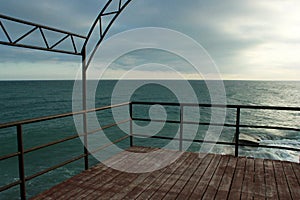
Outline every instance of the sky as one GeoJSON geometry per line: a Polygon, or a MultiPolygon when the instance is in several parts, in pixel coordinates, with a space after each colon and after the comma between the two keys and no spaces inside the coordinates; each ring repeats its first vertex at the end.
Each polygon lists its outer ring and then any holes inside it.
{"type": "MultiPolygon", "coordinates": [[[[133,0],[115,22],[106,38],[107,39],[120,32],[136,28],[151,27],[158,27],[171,29],[182,33],[192,38],[203,46],[218,68],[221,78],[227,80],[300,80],[300,1],[295,0],[169,0],[133,0]]],[[[106,1],[102,0],[42,0],[12,0],[8,1],[1,1],[0,13],[6,15],[84,35],[87,34],[91,25],[106,1]]],[[[77,56],[12,47],[0,45],[0,80],[63,79],[74,79],[80,70],[81,64],[81,58],[77,56]]],[[[163,52],[143,50],[138,52],[131,52],[117,60],[108,73],[110,78],[118,77],[120,73],[124,72],[127,68],[126,64],[137,65],[150,63],[153,61],[175,66],[174,61],[167,63],[162,58],[173,58],[163,52]]],[[[155,67],[151,71],[149,67],[136,73],[143,79],[143,74],[158,74],[160,78],[169,78],[173,76],[166,70],[161,70],[155,67]]],[[[176,69],[187,78],[202,78],[177,65],[183,61],[178,60],[176,69]]],[[[194,50],[183,46],[192,55],[194,50]]]]}

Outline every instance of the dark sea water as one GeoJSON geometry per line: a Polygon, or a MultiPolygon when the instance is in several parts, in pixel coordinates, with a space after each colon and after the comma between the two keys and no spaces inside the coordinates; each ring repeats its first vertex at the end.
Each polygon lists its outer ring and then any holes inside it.
{"type": "MultiPolygon", "coordinates": [[[[73,95],[74,81],[0,81],[0,124],[27,119],[70,112],[81,109],[80,104],[80,95],[73,95]]],[[[285,82],[267,81],[224,81],[227,104],[278,106],[300,107],[300,82],[292,81],[285,82]]],[[[112,92],[118,81],[107,80],[100,82],[93,98],[93,92],[88,91],[88,108],[110,105],[113,102],[122,102],[126,100],[137,101],[172,102],[180,102],[177,96],[185,94],[181,81],[170,80],[169,84],[179,89],[175,92],[157,84],[138,81],[141,86],[131,94],[127,89],[133,84],[133,80],[122,83],[126,91],[113,96],[112,92]]],[[[34,152],[25,154],[25,172],[28,176],[83,153],[83,147],[79,138],[34,152]]],[[[76,135],[78,131],[75,126],[73,117],[66,118],[36,123],[23,126],[24,144],[26,149],[69,136],[76,135]]],[[[247,124],[269,126],[276,126],[300,128],[300,112],[276,111],[265,111],[246,110],[241,112],[241,124],[247,124]]],[[[84,167],[82,159],[27,182],[27,196],[32,196],[82,171],[84,167]]],[[[295,131],[269,130],[243,128],[240,133],[259,138],[261,143],[291,147],[300,148],[300,133],[295,131]]],[[[256,148],[241,148],[240,154],[247,156],[299,162],[299,153],[285,150],[256,148]]],[[[0,187],[11,182],[18,180],[18,170],[17,157],[0,162],[0,187]]],[[[0,156],[17,151],[16,138],[16,128],[0,129],[0,156]]],[[[205,81],[189,81],[197,97],[197,103],[212,103],[205,81]]],[[[115,122],[112,111],[108,110],[97,114],[98,119],[101,126],[115,122]]],[[[150,139],[137,139],[135,144],[164,147],[166,141],[150,139]]],[[[103,133],[112,140],[124,135],[124,129],[115,126],[103,133]]],[[[165,124],[158,134],[172,136],[178,131],[178,124],[165,124]]],[[[135,116],[154,117],[160,118],[162,114],[158,111],[149,114],[149,108],[134,109],[135,116]]],[[[0,194],[0,199],[18,199],[19,187],[17,186],[0,194]]],[[[232,142],[235,128],[224,128],[219,140],[232,142]]],[[[179,120],[178,108],[166,108],[167,119],[179,120]]],[[[219,153],[233,154],[234,150],[230,147],[219,146],[212,151],[219,153]]],[[[200,114],[200,121],[210,121],[210,109],[201,109],[200,114]]],[[[228,109],[226,117],[226,123],[235,123],[235,110],[228,109]]],[[[203,135],[209,127],[199,127],[196,138],[203,139],[203,135]]],[[[192,144],[187,149],[191,151],[199,151],[199,144],[192,144]]],[[[185,114],[188,119],[198,118],[192,110],[185,114]]],[[[126,140],[118,145],[122,148],[128,147],[129,142],[126,140]]],[[[190,126],[184,126],[184,132],[188,133],[194,127],[190,126]]],[[[148,123],[137,123],[136,126],[146,127],[148,123]]],[[[184,101],[190,102],[190,96],[183,96],[184,101]]],[[[123,113],[121,108],[118,118],[123,118],[123,113]]],[[[98,162],[91,157],[91,165],[98,162]]],[[[128,131],[128,123],[121,126],[125,127],[128,131]]],[[[128,106],[123,108],[128,110],[128,106]]],[[[147,131],[152,132],[151,128],[147,131]]]]}

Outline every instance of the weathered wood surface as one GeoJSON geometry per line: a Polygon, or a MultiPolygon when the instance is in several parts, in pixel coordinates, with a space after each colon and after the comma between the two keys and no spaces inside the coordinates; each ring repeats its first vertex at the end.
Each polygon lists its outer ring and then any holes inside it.
{"type": "MultiPolygon", "coordinates": [[[[155,171],[144,173],[129,173],[121,171],[108,167],[103,164],[98,165],[34,197],[33,199],[273,199],[300,199],[300,165],[295,163],[258,159],[247,158],[243,157],[237,158],[227,155],[217,155],[209,154],[200,156],[196,153],[185,152],[174,162],[166,167],[155,171]]],[[[177,156],[178,152],[166,150],[167,154],[151,157],[146,153],[155,149],[140,147],[132,147],[130,151],[144,153],[137,156],[138,162],[130,160],[126,155],[121,153],[111,158],[109,162],[125,169],[137,169],[142,165],[151,169],[151,166],[147,166],[150,160],[161,159],[165,159],[165,155],[177,156]]]]}

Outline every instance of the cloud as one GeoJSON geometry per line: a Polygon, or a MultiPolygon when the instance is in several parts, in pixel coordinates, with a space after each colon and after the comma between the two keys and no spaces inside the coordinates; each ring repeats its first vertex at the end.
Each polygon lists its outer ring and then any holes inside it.
{"type": "Polygon", "coordinates": [[[59,28],[73,32],[86,35],[91,25],[106,1],[107,0],[90,0],[86,1],[76,0],[68,1],[70,0],[42,0],[44,1],[36,0],[26,0],[22,1],[16,0],[1,2],[0,13],[29,21],[46,25],[59,28]]]}
{"type": "MultiPolygon", "coordinates": [[[[296,0],[261,0],[257,1],[249,0],[242,1],[238,0],[188,0],[184,1],[178,0],[133,0],[116,21],[109,33],[108,37],[116,33],[133,28],[149,26],[156,26],[174,29],[190,36],[203,45],[220,68],[224,78],[264,79],[273,79],[282,79],[280,72],[285,73],[284,79],[294,79],[299,73],[300,59],[299,55],[300,33],[300,2],[296,0]]],[[[30,0],[13,0],[2,2],[0,13],[51,26],[68,30],[85,35],[103,4],[106,0],[90,0],[86,1],[78,0],[54,0],[50,1],[30,0]]],[[[37,62],[46,59],[57,60],[69,62],[75,58],[49,53],[36,53],[36,51],[18,50],[0,46],[1,62],[37,62]]],[[[147,62],[151,60],[164,60],[158,55],[141,54],[128,56],[117,64],[123,67],[132,63],[147,62]]],[[[185,47],[187,51],[193,54],[192,50],[185,47]]],[[[171,65],[175,63],[170,62],[171,58],[167,57],[171,65]]]]}
{"type": "MultiPolygon", "coordinates": [[[[109,70],[104,74],[103,75],[102,79],[121,79],[119,78],[126,79],[132,79],[134,80],[139,79],[143,80],[144,79],[148,79],[155,80],[153,79],[160,80],[166,80],[164,79],[171,80],[185,80],[196,79],[198,80],[203,78],[201,75],[193,73],[189,73],[179,74],[173,71],[159,70],[154,71],[152,70],[136,70],[130,73],[124,77],[124,76],[128,71],[120,69],[115,69],[117,70],[109,70]]],[[[93,78],[99,78],[97,77],[90,77],[93,78]]]]}
{"type": "MultiPolygon", "coordinates": [[[[173,53],[162,50],[154,49],[140,49],[142,50],[137,50],[124,55],[117,59],[110,67],[112,69],[118,69],[129,70],[136,66],[152,63],[158,63],[172,68],[177,71],[182,72],[191,72],[191,71],[195,72],[190,64],[185,60],[178,55],[173,54],[173,53]]],[[[142,67],[140,70],[144,71],[143,70],[142,67]]],[[[165,71],[166,69],[162,70],[165,71]]]]}

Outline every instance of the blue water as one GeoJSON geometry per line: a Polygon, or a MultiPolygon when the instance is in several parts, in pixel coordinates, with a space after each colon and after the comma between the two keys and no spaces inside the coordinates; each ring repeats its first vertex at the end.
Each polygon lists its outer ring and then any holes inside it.
{"type": "MultiPolygon", "coordinates": [[[[72,96],[74,81],[0,81],[0,124],[15,121],[63,113],[72,112],[72,96]]],[[[252,105],[285,106],[300,107],[300,82],[250,81],[224,81],[227,104],[252,105]]],[[[25,159],[25,171],[28,176],[78,155],[84,151],[80,139],[76,139],[64,143],[26,154],[25,159]]],[[[24,125],[23,130],[25,149],[77,134],[72,116],[66,118],[24,125]]],[[[241,124],[266,125],[300,128],[300,112],[289,112],[244,110],[241,114],[241,124]]],[[[32,196],[82,171],[84,162],[80,160],[27,182],[27,196],[32,196]]],[[[257,137],[261,140],[261,144],[269,144],[300,148],[300,133],[292,131],[266,130],[245,128],[241,129],[241,133],[257,137]]],[[[176,95],[165,87],[154,84],[143,85],[143,81],[139,81],[143,86],[139,88],[130,96],[128,100],[139,101],[178,102],[176,95]]],[[[259,149],[241,148],[241,155],[299,162],[299,153],[291,151],[271,149],[259,149]]],[[[100,83],[96,91],[95,99],[91,96],[92,92],[88,92],[88,104],[89,108],[93,107],[92,101],[95,100],[95,106],[99,107],[112,104],[112,92],[117,82],[107,80],[100,83]]],[[[18,167],[16,157],[0,162],[1,177],[0,182],[0,187],[18,179],[18,167]]],[[[15,128],[0,129],[0,156],[17,151],[15,128]]],[[[204,81],[190,81],[189,83],[193,88],[199,103],[211,103],[210,96],[204,81]]],[[[114,122],[112,112],[109,110],[98,113],[98,119],[101,125],[106,125],[114,122]]],[[[136,144],[155,146],[165,146],[169,141],[149,139],[136,139],[136,144]]],[[[172,136],[178,131],[178,124],[165,124],[158,134],[172,136]]],[[[19,187],[17,186],[0,194],[0,199],[18,199],[19,187]]],[[[111,141],[125,135],[120,128],[114,127],[104,132],[111,141]]],[[[231,142],[233,140],[234,128],[224,128],[219,140],[231,142]]],[[[168,119],[179,120],[178,108],[168,107],[165,111],[168,119]]],[[[134,112],[136,116],[149,117],[148,107],[137,107],[134,112]]],[[[200,109],[200,121],[205,122],[210,121],[210,109],[200,109]]],[[[216,146],[213,152],[233,154],[233,148],[225,146],[216,146]]],[[[226,123],[235,123],[235,110],[228,109],[226,123]]],[[[203,134],[209,128],[203,125],[198,131],[196,138],[203,139],[203,134]]],[[[182,81],[170,81],[180,92],[182,85],[182,81]]],[[[193,144],[187,150],[192,151],[199,151],[200,144],[193,144]]],[[[197,118],[192,111],[187,111],[187,119],[197,118]]],[[[128,139],[118,145],[122,148],[128,147],[128,139]]],[[[126,98],[121,95],[114,98],[121,102],[126,98]]],[[[189,132],[192,125],[183,127],[185,132],[189,132]]],[[[127,81],[124,88],[129,87],[133,82],[127,81]]],[[[91,157],[90,161],[91,165],[98,162],[91,157]]],[[[137,123],[140,127],[147,126],[147,123],[137,123]]],[[[154,113],[155,118],[161,117],[160,113],[154,113]]],[[[80,102],[80,98],[75,97],[73,101],[80,102]]],[[[189,96],[184,96],[185,101],[189,102],[189,96]]]]}

